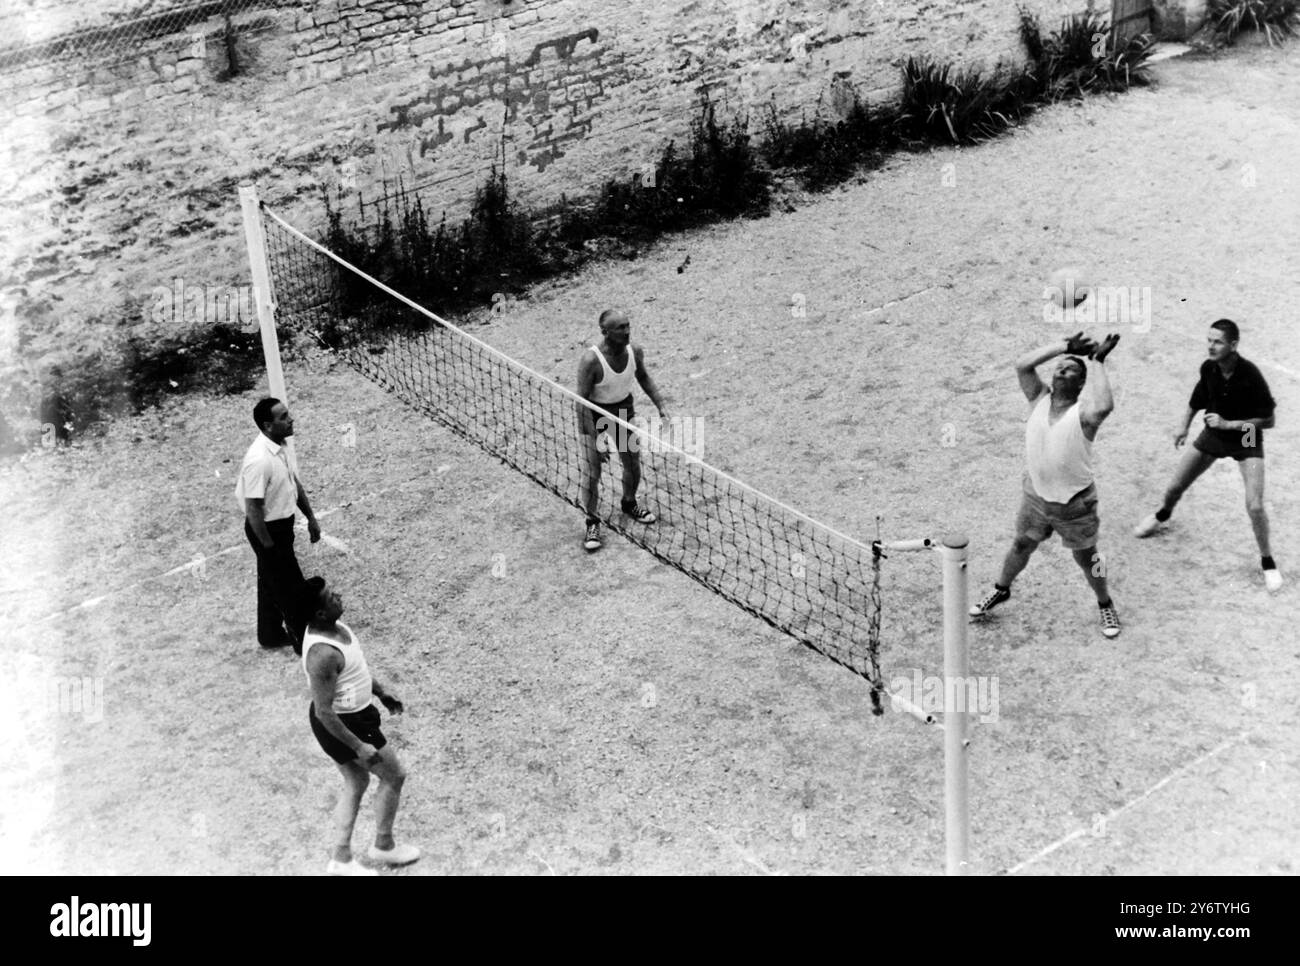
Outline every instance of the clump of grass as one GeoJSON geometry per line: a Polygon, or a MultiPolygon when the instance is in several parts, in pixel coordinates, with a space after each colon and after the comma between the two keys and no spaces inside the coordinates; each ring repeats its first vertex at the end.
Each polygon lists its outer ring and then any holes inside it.
{"type": "MultiPolygon", "coordinates": [[[[445,215],[433,228],[421,199],[400,185],[392,195],[386,195],[382,216],[373,230],[344,227],[341,210],[332,206],[326,195],[326,245],[355,267],[424,304],[437,306],[439,311],[454,312],[491,301],[493,294],[516,292],[546,273],[547,257],[541,250],[529,216],[511,197],[505,174],[493,167],[485,182],[479,186],[469,216],[458,225],[449,227],[445,215]]],[[[339,289],[345,314],[355,315],[364,307],[384,301],[384,295],[363,279],[345,269],[338,269],[339,289]]]]}
{"type": "Polygon", "coordinates": [[[123,377],[119,359],[105,358],[111,354],[100,350],[80,356],[61,365],[51,366],[41,381],[41,391],[36,414],[43,444],[68,443],[73,437],[99,428],[112,416],[128,412],[129,382],[123,377]]]}
{"type": "Polygon", "coordinates": [[[1148,63],[1155,41],[1150,34],[1140,34],[1118,45],[1114,42],[1109,23],[1091,11],[1066,18],[1059,29],[1045,38],[1036,17],[1023,6],[1020,10],[1020,35],[1030,58],[1022,84],[1027,95],[1041,102],[1053,102],[1097,93],[1118,92],[1151,83],[1148,63]]]}
{"type": "Polygon", "coordinates": [[[903,87],[898,121],[901,135],[914,142],[971,144],[990,139],[1001,133],[1019,116],[1019,105],[1007,95],[1014,90],[1000,66],[989,73],[977,68],[957,69],[954,65],[927,58],[910,57],[903,68],[903,87]]]}
{"type": "Polygon", "coordinates": [[[254,386],[261,356],[260,335],[223,323],[199,330],[159,335],[132,335],[114,338],[99,347],[48,367],[42,377],[33,410],[44,440],[63,443],[101,429],[111,418],[140,412],[170,396],[191,392],[240,393],[254,386]]]}
{"type": "Polygon", "coordinates": [[[127,376],[127,398],[131,409],[137,412],[169,396],[189,392],[223,394],[243,392],[254,386],[262,353],[260,332],[241,329],[227,323],[217,323],[205,329],[187,333],[168,334],[161,337],[132,336],[125,341],[124,371],[127,376]]]}
{"type": "Polygon", "coordinates": [[[1216,38],[1225,43],[1233,43],[1240,34],[1252,31],[1262,33],[1270,45],[1276,45],[1300,32],[1300,0],[1208,0],[1206,11],[1206,22],[1211,28],[1216,38]]]}
{"type": "Polygon", "coordinates": [[[714,105],[706,103],[692,130],[687,197],[693,198],[693,203],[687,202],[697,218],[710,221],[716,218],[761,217],[769,213],[771,200],[771,174],[761,163],[753,146],[744,119],[735,119],[724,125],[717,123],[714,105]]]}
{"type": "MultiPolygon", "coordinates": [[[[720,123],[711,104],[706,103],[693,125],[688,154],[679,154],[674,143],[667,144],[650,177],[606,181],[595,203],[581,207],[563,203],[550,215],[521,209],[511,196],[506,175],[494,168],[478,190],[468,218],[449,226],[445,214],[434,227],[420,198],[400,187],[385,199],[382,215],[373,229],[344,225],[341,211],[326,196],[327,246],[353,265],[418,302],[447,313],[463,311],[521,291],[532,282],[576,267],[590,256],[593,240],[610,237],[645,239],[725,218],[763,216],[771,206],[771,175],[758,157],[742,122],[720,123]]],[[[374,311],[392,303],[366,282],[345,269],[338,270],[339,289],[344,316],[366,316],[372,331],[417,322],[417,315],[400,309],[374,311]]],[[[342,332],[330,321],[321,337],[334,344],[342,332]]]]}
{"type": "Polygon", "coordinates": [[[811,122],[805,113],[797,126],[781,122],[774,104],[768,103],[760,152],[770,167],[794,170],[805,189],[819,191],[845,181],[865,163],[876,161],[895,143],[896,123],[888,112],[871,112],[855,91],[852,103],[842,119],[832,122],[823,117],[820,98],[811,122]]]}
{"type": "Polygon", "coordinates": [[[602,186],[599,198],[583,227],[593,236],[630,235],[644,239],[724,219],[766,216],[771,206],[771,174],[756,151],[742,118],[719,124],[714,105],[706,102],[692,126],[688,152],[680,155],[672,141],[665,148],[650,177],[641,176],[633,180],[609,180],[602,186]]]}

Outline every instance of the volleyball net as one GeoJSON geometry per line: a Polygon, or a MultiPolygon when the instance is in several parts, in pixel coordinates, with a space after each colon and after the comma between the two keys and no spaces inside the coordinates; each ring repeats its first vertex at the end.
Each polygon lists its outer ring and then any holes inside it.
{"type": "MultiPolygon", "coordinates": [[[[598,513],[603,525],[715,593],[870,682],[873,710],[881,714],[884,688],[880,667],[880,554],[870,545],[848,536],[704,462],[675,428],[638,420],[633,424],[611,419],[614,442],[603,476],[598,513]],[[641,481],[636,500],[658,517],[654,524],[638,524],[621,512],[618,463],[629,448],[640,453],[641,481]]],[[[579,432],[579,406],[604,416],[581,397],[359,270],[257,202],[258,228],[249,232],[250,249],[260,234],[276,325],[306,332],[352,367],[411,407],[581,510],[589,455],[579,432]]]]}

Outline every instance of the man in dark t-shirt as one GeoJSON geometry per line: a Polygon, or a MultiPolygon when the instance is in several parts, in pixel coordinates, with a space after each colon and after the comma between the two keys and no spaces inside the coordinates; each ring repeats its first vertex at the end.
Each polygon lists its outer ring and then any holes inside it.
{"type": "Polygon", "coordinates": [[[1203,363],[1184,418],[1173,437],[1176,449],[1184,443],[1196,412],[1204,411],[1205,427],[1184,454],[1164,497],[1161,507],[1135,527],[1135,536],[1147,537],[1162,529],[1185,490],[1211,465],[1221,458],[1230,457],[1237,461],[1244,481],[1246,505],[1260,552],[1266,587],[1272,592],[1281,588],[1283,580],[1271,556],[1268,521],[1263,501],[1264,483],[1264,456],[1263,431],[1274,426],[1275,401],[1259,368],[1238,354],[1239,329],[1233,321],[1221,318],[1211,325],[1208,338],[1208,357],[1203,363]]]}

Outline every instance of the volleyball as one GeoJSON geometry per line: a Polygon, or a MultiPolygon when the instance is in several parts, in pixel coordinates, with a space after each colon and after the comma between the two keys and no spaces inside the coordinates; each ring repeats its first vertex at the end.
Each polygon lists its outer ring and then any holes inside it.
{"type": "Polygon", "coordinates": [[[1044,289],[1044,297],[1057,307],[1063,309],[1073,309],[1087,299],[1091,291],[1091,284],[1083,270],[1076,266],[1067,266],[1059,269],[1052,273],[1044,289]]]}

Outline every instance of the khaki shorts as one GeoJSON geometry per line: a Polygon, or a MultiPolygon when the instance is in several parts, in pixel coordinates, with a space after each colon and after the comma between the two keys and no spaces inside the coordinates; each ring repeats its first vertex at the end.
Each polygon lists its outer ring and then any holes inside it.
{"type": "Polygon", "coordinates": [[[1097,512],[1098,497],[1095,483],[1078,493],[1067,503],[1056,503],[1044,500],[1035,492],[1027,474],[1023,481],[1023,496],[1015,524],[1016,536],[1042,542],[1051,536],[1054,531],[1058,532],[1065,547],[1071,550],[1088,549],[1096,546],[1099,530],[1099,518],[1097,512]]]}

